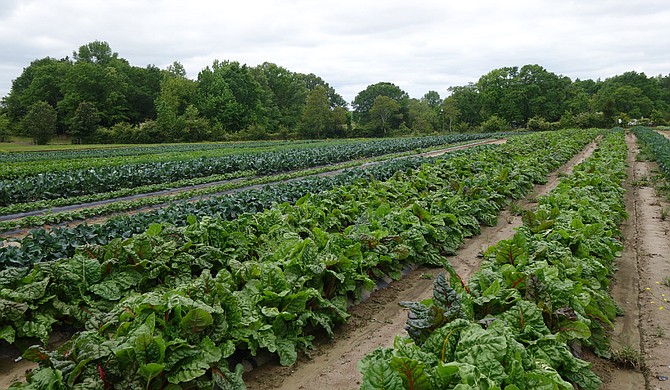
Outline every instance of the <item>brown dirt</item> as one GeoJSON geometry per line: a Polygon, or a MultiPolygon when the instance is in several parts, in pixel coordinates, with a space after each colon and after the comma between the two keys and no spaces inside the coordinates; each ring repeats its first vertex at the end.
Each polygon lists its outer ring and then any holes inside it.
{"type": "Polygon", "coordinates": [[[670,130],[655,130],[659,133],[669,139],[670,139],[670,130]]]}
{"type": "Polygon", "coordinates": [[[593,357],[588,359],[594,363],[594,369],[604,381],[602,390],[648,389],[670,389],[670,345],[670,313],[666,308],[666,296],[670,296],[670,287],[664,284],[663,280],[670,275],[670,240],[668,236],[670,220],[664,218],[662,210],[670,210],[670,203],[658,194],[649,180],[659,172],[655,163],[635,160],[640,150],[633,134],[628,134],[626,140],[628,147],[628,178],[625,184],[628,219],[622,226],[625,249],[617,264],[618,270],[614,276],[611,291],[612,295],[624,312],[624,316],[617,318],[612,336],[612,350],[616,351],[626,347],[640,354],[642,370],[623,369],[607,361],[593,357]]]}
{"type": "MultiPolygon", "coordinates": [[[[391,346],[396,335],[405,334],[406,310],[397,305],[399,301],[419,301],[430,297],[432,293],[432,283],[439,270],[420,267],[401,280],[390,284],[387,288],[375,291],[368,300],[352,308],[350,321],[338,329],[332,342],[321,343],[311,357],[304,356],[293,367],[281,367],[276,362],[268,363],[245,374],[245,381],[249,389],[356,389],[360,387],[360,375],[356,364],[368,353],[377,348],[391,346]]],[[[466,280],[479,268],[480,262],[479,254],[489,246],[512,236],[516,227],[521,226],[521,217],[512,215],[507,209],[500,214],[498,224],[493,227],[483,227],[480,235],[467,240],[461,247],[456,255],[449,259],[461,276],[466,280]]],[[[537,197],[546,194],[557,185],[561,174],[570,174],[573,166],[583,161],[596,149],[596,142],[590,144],[561,168],[550,175],[546,184],[535,186],[534,191],[524,199],[517,203],[522,207],[531,206],[537,197]]]]}
{"type": "MultiPolygon", "coordinates": [[[[650,178],[659,172],[655,163],[636,161],[635,157],[639,151],[633,135],[629,134],[627,138],[629,150],[629,177],[628,182],[634,185],[629,190],[631,200],[627,200],[630,231],[624,230],[629,254],[622,256],[619,266],[623,280],[633,280],[622,291],[620,304],[628,304],[627,316],[629,324],[623,326],[623,345],[639,346],[644,364],[645,389],[670,389],[670,381],[659,380],[659,376],[670,377],[670,312],[668,312],[666,296],[670,297],[670,287],[664,284],[664,279],[670,276],[670,239],[668,235],[670,228],[670,220],[664,217],[664,210],[670,210],[670,204],[656,193],[656,189],[648,184],[650,178]]],[[[614,381],[611,389],[623,389],[618,382],[614,381]]],[[[641,388],[639,380],[628,388],[641,388]]]]}

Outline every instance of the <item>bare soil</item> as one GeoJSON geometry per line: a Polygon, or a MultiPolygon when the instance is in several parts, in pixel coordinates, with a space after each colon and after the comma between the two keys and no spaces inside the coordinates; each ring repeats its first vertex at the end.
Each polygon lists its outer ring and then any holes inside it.
{"type": "MultiPolygon", "coordinates": [[[[670,375],[670,314],[665,296],[670,296],[669,280],[665,282],[666,278],[670,277],[670,238],[668,234],[670,227],[670,221],[663,210],[670,210],[670,206],[667,200],[657,194],[655,188],[649,184],[651,177],[659,173],[656,163],[635,160],[639,149],[632,134],[628,134],[627,140],[629,151],[629,175],[628,182],[633,185],[627,188],[630,195],[627,203],[630,231],[624,231],[628,250],[621,259],[619,266],[622,280],[631,279],[631,283],[618,295],[622,298],[620,305],[630,304],[624,308],[628,315],[624,317],[626,325],[622,326],[622,345],[634,346],[640,351],[643,363],[645,389],[670,389],[670,383],[667,379],[670,375]],[[634,304],[637,297],[637,312],[634,304]]],[[[623,389],[614,379],[609,389],[623,389]]],[[[634,389],[641,388],[639,380],[626,388],[634,389]]]]}
{"type": "MultiPolygon", "coordinates": [[[[404,328],[407,315],[406,311],[397,304],[401,301],[418,301],[429,298],[432,294],[433,282],[440,270],[420,267],[401,280],[390,284],[387,288],[375,291],[368,300],[352,308],[350,321],[338,329],[332,341],[320,343],[310,356],[303,356],[293,367],[281,367],[274,361],[245,373],[245,381],[249,389],[359,389],[361,377],[356,364],[368,353],[377,348],[391,346],[396,335],[406,334],[404,328]]],[[[521,225],[521,217],[513,215],[507,210],[500,213],[498,225],[491,227],[483,227],[480,235],[467,240],[461,247],[456,255],[449,259],[461,276],[466,280],[479,268],[481,259],[479,255],[489,247],[500,240],[510,238],[517,227],[521,225]]],[[[560,175],[571,173],[573,167],[588,157],[597,148],[594,141],[562,167],[550,175],[546,184],[535,186],[534,191],[517,204],[521,207],[531,207],[538,197],[546,194],[558,184],[560,175]]]]}

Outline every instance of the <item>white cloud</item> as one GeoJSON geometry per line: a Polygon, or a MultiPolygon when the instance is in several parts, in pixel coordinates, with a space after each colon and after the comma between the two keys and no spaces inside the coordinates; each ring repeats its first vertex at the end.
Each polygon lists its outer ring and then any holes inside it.
{"type": "Polygon", "coordinates": [[[49,56],[62,59],[80,46],[94,40],[105,40],[122,57],[137,66],[155,65],[164,67],[176,60],[182,62],[192,78],[215,59],[238,61],[252,66],[268,60],[294,71],[317,74],[330,83],[349,101],[369,84],[386,81],[396,83],[413,97],[419,97],[432,88],[444,95],[449,86],[463,85],[496,68],[536,63],[553,72],[575,78],[606,78],[632,69],[650,75],[670,73],[670,5],[663,0],[624,1],[620,0],[556,1],[549,0],[469,1],[350,1],[328,2],[313,0],[284,1],[274,0],[248,0],[241,2],[154,0],[60,0],[3,0],[0,14],[0,97],[10,90],[11,83],[32,60],[49,56]]]}

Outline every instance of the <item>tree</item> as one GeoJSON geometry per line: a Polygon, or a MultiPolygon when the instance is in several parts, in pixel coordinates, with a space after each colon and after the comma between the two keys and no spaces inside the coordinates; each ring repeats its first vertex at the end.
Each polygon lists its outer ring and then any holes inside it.
{"type": "Polygon", "coordinates": [[[57,114],[55,109],[46,102],[41,101],[32,105],[28,113],[24,119],[24,131],[33,138],[35,144],[40,145],[47,144],[56,133],[57,114]]]}
{"type": "MultiPolygon", "coordinates": [[[[408,109],[409,95],[397,86],[388,82],[382,82],[370,85],[364,90],[359,92],[352,103],[354,111],[354,118],[357,123],[364,126],[370,123],[371,119],[370,112],[377,97],[382,96],[388,97],[398,103],[402,114],[406,114],[408,109]]],[[[396,127],[402,120],[402,115],[396,119],[396,127]]]]}
{"type": "Polygon", "coordinates": [[[233,62],[215,60],[212,67],[207,67],[199,73],[196,93],[195,104],[201,114],[215,125],[229,132],[239,132],[254,124],[264,124],[265,119],[263,104],[263,91],[260,84],[255,80],[249,67],[233,62]]]}
{"type": "MultiPolygon", "coordinates": [[[[62,84],[73,65],[67,60],[59,60],[49,57],[36,60],[23,70],[22,74],[12,82],[12,86],[9,93],[3,100],[10,123],[16,125],[23,119],[30,109],[32,105],[40,101],[45,101],[55,108],[63,96],[62,84]]],[[[58,128],[60,131],[64,131],[66,127],[64,122],[60,122],[58,128]]]]}
{"type": "Polygon", "coordinates": [[[373,104],[369,111],[369,115],[371,120],[370,125],[374,132],[374,135],[380,135],[387,136],[388,132],[392,127],[394,119],[402,116],[400,111],[401,107],[399,103],[393,99],[387,96],[379,95],[375,99],[373,104]]]}
{"type": "Polygon", "coordinates": [[[273,63],[265,62],[252,70],[256,81],[260,84],[264,91],[264,105],[269,126],[276,128],[282,126],[289,128],[295,128],[299,123],[306,101],[308,89],[305,83],[299,75],[273,63]]]}
{"type": "Polygon", "coordinates": [[[439,93],[436,91],[430,90],[432,91],[429,91],[423,96],[421,100],[427,104],[428,104],[428,106],[437,111],[442,103],[442,100],[439,93]]]}
{"type": "Polygon", "coordinates": [[[449,98],[453,100],[456,107],[460,113],[458,117],[461,120],[471,127],[479,125],[482,120],[482,100],[477,88],[477,84],[471,83],[465,86],[450,87],[449,90],[451,94],[449,98]]]}
{"type": "Polygon", "coordinates": [[[422,133],[427,134],[436,131],[439,127],[438,121],[439,121],[438,115],[425,99],[417,100],[419,99],[409,99],[409,106],[408,125],[413,133],[422,133]]]}
{"type": "Polygon", "coordinates": [[[84,101],[80,103],[71,120],[70,133],[73,138],[73,142],[80,143],[89,142],[100,124],[100,116],[96,108],[92,103],[84,101]]]}
{"type": "MultiPolygon", "coordinates": [[[[177,140],[189,141],[188,137],[185,140],[183,131],[185,124],[181,119],[186,113],[187,108],[193,105],[195,101],[197,85],[196,82],[186,78],[185,71],[179,70],[175,62],[172,69],[169,66],[160,85],[160,93],[155,101],[155,105],[157,113],[156,122],[161,131],[161,140],[173,142],[177,140]]],[[[193,107],[196,110],[191,110],[189,120],[194,120],[193,113],[199,111],[193,107]]],[[[198,122],[198,127],[202,124],[198,122]]]]}
{"type": "Polygon", "coordinates": [[[0,115],[0,142],[5,142],[9,141],[10,131],[10,121],[6,113],[4,113],[0,115]]]}
{"type": "Polygon", "coordinates": [[[298,73],[296,77],[300,78],[305,85],[309,92],[318,86],[322,86],[326,88],[329,102],[331,108],[340,107],[347,108],[347,103],[342,96],[335,91],[336,90],[320,77],[312,73],[308,74],[302,74],[298,73]]]}
{"type": "Polygon", "coordinates": [[[331,114],[326,88],[322,86],[318,86],[308,93],[307,100],[303,112],[299,130],[301,137],[306,138],[321,138],[325,133],[328,126],[331,121],[331,114]]]}
{"type": "Polygon", "coordinates": [[[104,41],[97,41],[96,41],[83,45],[75,52],[73,52],[73,57],[76,62],[85,62],[105,65],[118,58],[118,53],[113,52],[109,44],[104,41]]]}
{"type": "Polygon", "coordinates": [[[448,125],[448,131],[452,133],[453,127],[453,123],[456,122],[461,114],[456,100],[452,95],[443,101],[440,107],[440,113],[442,117],[442,125],[441,130],[444,131],[444,122],[447,121],[448,125]]]}

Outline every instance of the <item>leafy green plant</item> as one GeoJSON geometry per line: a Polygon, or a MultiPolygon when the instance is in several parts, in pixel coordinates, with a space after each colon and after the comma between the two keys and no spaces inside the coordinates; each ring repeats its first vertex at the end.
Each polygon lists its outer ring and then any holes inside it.
{"type": "Polygon", "coordinates": [[[466,284],[446,260],[444,264],[450,275],[449,282],[445,287],[445,277],[436,280],[433,300],[416,303],[404,303],[410,310],[407,326],[409,337],[397,337],[393,348],[377,350],[364,358],[358,366],[363,374],[362,389],[409,389],[418,384],[427,389],[449,388],[461,385],[485,384],[486,388],[573,388],[573,383],[584,389],[598,389],[601,382],[589,368],[589,364],[576,358],[569,350],[568,341],[583,342],[604,357],[612,354],[639,368],[639,362],[632,350],[610,351],[606,335],[617,312],[616,304],[608,294],[609,278],[614,270],[613,261],[622,248],[617,226],[626,217],[621,183],[626,171],[626,150],[622,130],[605,133],[601,147],[547,196],[539,199],[538,210],[524,214],[524,226],[509,240],[504,240],[488,250],[480,270],[466,284]]]}

